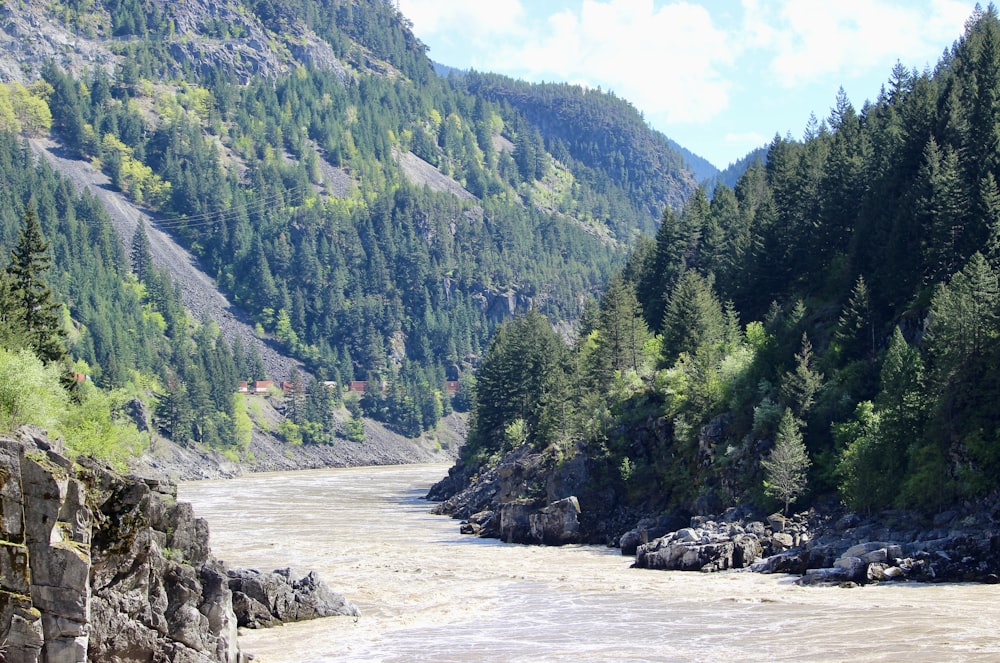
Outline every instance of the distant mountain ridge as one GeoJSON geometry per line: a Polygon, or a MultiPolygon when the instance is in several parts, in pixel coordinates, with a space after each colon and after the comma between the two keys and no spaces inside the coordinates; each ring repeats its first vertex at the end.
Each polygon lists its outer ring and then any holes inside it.
{"type": "MultiPolygon", "coordinates": [[[[686,156],[678,152],[670,140],[650,127],[631,104],[613,94],[569,84],[534,84],[495,74],[469,72],[457,80],[470,92],[485,99],[509,106],[520,112],[544,137],[547,150],[564,162],[581,178],[595,177],[595,183],[603,191],[620,191],[639,212],[657,220],[665,207],[679,208],[696,187],[696,179],[685,168],[686,156]]],[[[653,231],[654,224],[643,224],[642,230],[653,231]]],[[[701,168],[708,163],[698,162],[701,168]]]]}

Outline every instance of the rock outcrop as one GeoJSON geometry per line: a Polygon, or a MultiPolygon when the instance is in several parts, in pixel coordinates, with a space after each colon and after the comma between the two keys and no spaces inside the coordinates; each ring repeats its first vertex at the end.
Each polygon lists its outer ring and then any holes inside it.
{"type": "Polygon", "coordinates": [[[266,579],[259,584],[278,588],[269,595],[270,622],[299,620],[336,614],[357,614],[356,608],[332,592],[313,574],[295,580],[287,570],[265,575],[254,571],[231,571],[211,555],[207,522],[195,516],[190,504],[176,502],[176,487],[170,483],[124,476],[86,457],[71,461],[36,429],[22,429],[16,436],[0,437],[0,643],[4,643],[0,660],[47,663],[150,661],[186,663],[239,663],[247,659],[238,649],[233,583],[239,577],[242,596],[254,577],[266,579]]]}
{"type": "Polygon", "coordinates": [[[581,521],[583,510],[573,490],[580,482],[578,475],[584,470],[571,464],[555,469],[552,457],[535,451],[526,445],[508,454],[494,467],[485,470],[471,482],[460,469],[452,468],[448,477],[434,486],[428,495],[429,499],[445,499],[432,511],[462,519],[461,532],[487,538],[497,538],[510,543],[557,545],[584,542],[586,538],[581,521]]]}

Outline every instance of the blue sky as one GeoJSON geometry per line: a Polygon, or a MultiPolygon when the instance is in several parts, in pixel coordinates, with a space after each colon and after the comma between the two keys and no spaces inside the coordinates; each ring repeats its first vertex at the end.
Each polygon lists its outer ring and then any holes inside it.
{"type": "Polygon", "coordinates": [[[399,0],[400,10],[413,22],[414,33],[429,47],[431,59],[450,66],[496,72],[531,81],[570,82],[610,90],[634,104],[651,125],[696,154],[722,168],[779,134],[800,138],[811,113],[826,119],[841,85],[856,107],[877,96],[896,61],[919,70],[935,66],[943,51],[959,38],[976,2],[964,0],[399,0]]]}

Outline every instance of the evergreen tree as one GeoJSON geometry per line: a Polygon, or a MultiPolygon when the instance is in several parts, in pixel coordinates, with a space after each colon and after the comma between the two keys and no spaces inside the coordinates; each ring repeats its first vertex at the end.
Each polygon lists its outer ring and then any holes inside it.
{"type": "Polygon", "coordinates": [[[924,161],[917,178],[918,197],[915,211],[921,227],[923,271],[926,283],[934,283],[946,278],[960,263],[959,249],[965,228],[969,205],[959,169],[958,154],[952,148],[939,149],[935,140],[931,137],[924,154],[924,161]]]}
{"type": "Polygon", "coordinates": [[[140,283],[145,283],[153,268],[153,264],[149,241],[146,231],[144,222],[141,218],[133,235],[130,254],[132,271],[140,283]]]}
{"type": "Polygon", "coordinates": [[[803,332],[800,351],[795,355],[795,367],[793,371],[786,372],[781,382],[781,392],[784,402],[798,418],[805,418],[815,402],[816,396],[823,384],[823,374],[812,369],[813,357],[812,346],[807,335],[803,332]]]}
{"type": "Polygon", "coordinates": [[[639,371],[642,360],[642,350],[649,337],[649,333],[641,314],[641,310],[634,294],[633,288],[619,276],[614,276],[610,282],[602,300],[598,320],[597,350],[594,356],[596,363],[596,376],[600,382],[605,384],[617,373],[622,373],[628,370],[639,371]]]}
{"type": "Polygon", "coordinates": [[[786,515],[789,505],[802,494],[807,485],[807,473],[811,463],[803,439],[801,431],[802,423],[795,417],[790,408],[786,408],[779,423],[774,446],[768,456],[760,462],[765,474],[764,487],[766,495],[783,501],[786,515]]]}
{"type": "Polygon", "coordinates": [[[667,366],[672,365],[682,352],[693,354],[702,347],[713,347],[724,341],[726,326],[722,306],[713,290],[711,279],[704,278],[696,270],[688,270],[681,275],[670,295],[669,301],[663,321],[663,350],[662,363],[667,366]]]}
{"type": "Polygon", "coordinates": [[[9,274],[5,271],[0,271],[0,347],[12,350],[27,348],[30,344],[21,321],[20,304],[14,294],[9,274]]]}
{"type": "Polygon", "coordinates": [[[868,287],[863,277],[859,276],[856,282],[846,305],[838,321],[835,337],[847,358],[864,356],[870,361],[875,362],[875,327],[872,318],[872,309],[868,287]]]}
{"type": "Polygon", "coordinates": [[[942,393],[955,381],[961,381],[963,370],[984,358],[986,349],[995,340],[1000,322],[1000,283],[996,274],[982,255],[976,252],[961,272],[957,273],[947,285],[941,283],[936,289],[931,303],[927,336],[928,350],[932,359],[932,374],[936,388],[942,393]]]}
{"type": "Polygon", "coordinates": [[[881,453],[880,466],[882,472],[881,483],[892,500],[902,502],[899,492],[909,469],[910,459],[924,433],[927,406],[924,381],[924,366],[918,350],[907,343],[898,327],[893,332],[882,367],[880,379],[880,390],[875,402],[880,420],[881,453]]]}
{"type": "Polygon", "coordinates": [[[467,447],[470,454],[483,451],[490,452],[502,447],[506,428],[518,419],[525,421],[528,440],[540,448],[556,440],[568,417],[568,348],[555,332],[546,318],[537,312],[530,313],[500,326],[494,336],[476,376],[473,410],[467,447]]]}
{"type": "Polygon", "coordinates": [[[24,224],[17,243],[11,253],[10,262],[7,268],[12,296],[16,304],[21,324],[33,349],[39,357],[48,362],[61,360],[66,357],[65,338],[66,332],[62,324],[59,305],[53,299],[52,291],[45,282],[45,275],[51,265],[48,242],[44,239],[33,201],[28,205],[24,218],[24,224]]]}

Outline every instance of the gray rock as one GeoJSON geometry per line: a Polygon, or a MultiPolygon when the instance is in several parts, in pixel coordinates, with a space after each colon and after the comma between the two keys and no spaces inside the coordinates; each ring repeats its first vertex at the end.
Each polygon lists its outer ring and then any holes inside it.
{"type": "Polygon", "coordinates": [[[18,596],[0,606],[0,642],[6,643],[5,660],[58,663],[83,661],[148,660],[235,663],[240,661],[230,592],[215,568],[207,545],[207,527],[199,527],[189,507],[178,507],[169,489],[153,490],[141,480],[123,477],[92,460],[80,457],[75,464],[57,453],[58,444],[41,444],[32,433],[16,439],[0,438],[0,554],[0,587],[18,596]],[[189,538],[173,559],[168,559],[163,543],[179,544],[178,533],[189,538]],[[176,557],[200,558],[196,567],[176,557]]]}
{"type": "Polygon", "coordinates": [[[639,545],[645,543],[644,538],[638,529],[633,529],[622,535],[619,540],[619,545],[620,551],[623,556],[634,556],[639,545]]]}
{"type": "Polygon", "coordinates": [[[702,538],[697,531],[691,528],[684,528],[673,534],[672,541],[679,543],[700,543],[702,538]]]}
{"type": "Polygon", "coordinates": [[[792,535],[786,532],[775,532],[771,538],[771,548],[774,553],[779,553],[794,546],[794,539],[792,535]]]}
{"type": "Polygon", "coordinates": [[[866,574],[868,581],[873,582],[879,582],[887,579],[886,571],[890,568],[896,568],[894,567],[890,567],[886,564],[881,562],[868,563],[866,574]]]}
{"type": "Polygon", "coordinates": [[[228,585],[234,596],[234,607],[239,626],[257,628],[275,623],[293,622],[331,616],[360,616],[359,610],[341,595],[333,592],[312,572],[301,578],[296,578],[291,570],[286,568],[267,573],[249,569],[234,569],[228,571],[228,585]]]}
{"type": "Polygon", "coordinates": [[[506,503],[501,506],[500,513],[500,524],[499,531],[501,540],[510,543],[530,543],[534,542],[532,538],[529,516],[537,507],[531,504],[519,503],[506,503]]]}
{"type": "Polygon", "coordinates": [[[580,542],[580,529],[579,516],[581,512],[578,500],[574,495],[552,503],[542,509],[537,513],[529,515],[529,529],[533,540],[548,545],[560,545],[580,542]]]}
{"type": "Polygon", "coordinates": [[[767,517],[768,525],[772,532],[776,533],[784,531],[787,520],[782,514],[774,513],[767,517]]]}
{"type": "Polygon", "coordinates": [[[845,555],[834,562],[834,567],[843,571],[847,578],[857,582],[862,581],[866,578],[867,564],[859,557],[845,555]]]}
{"type": "Polygon", "coordinates": [[[822,568],[820,569],[808,569],[803,576],[796,581],[796,584],[807,586],[839,584],[851,579],[843,568],[822,568]]]}

